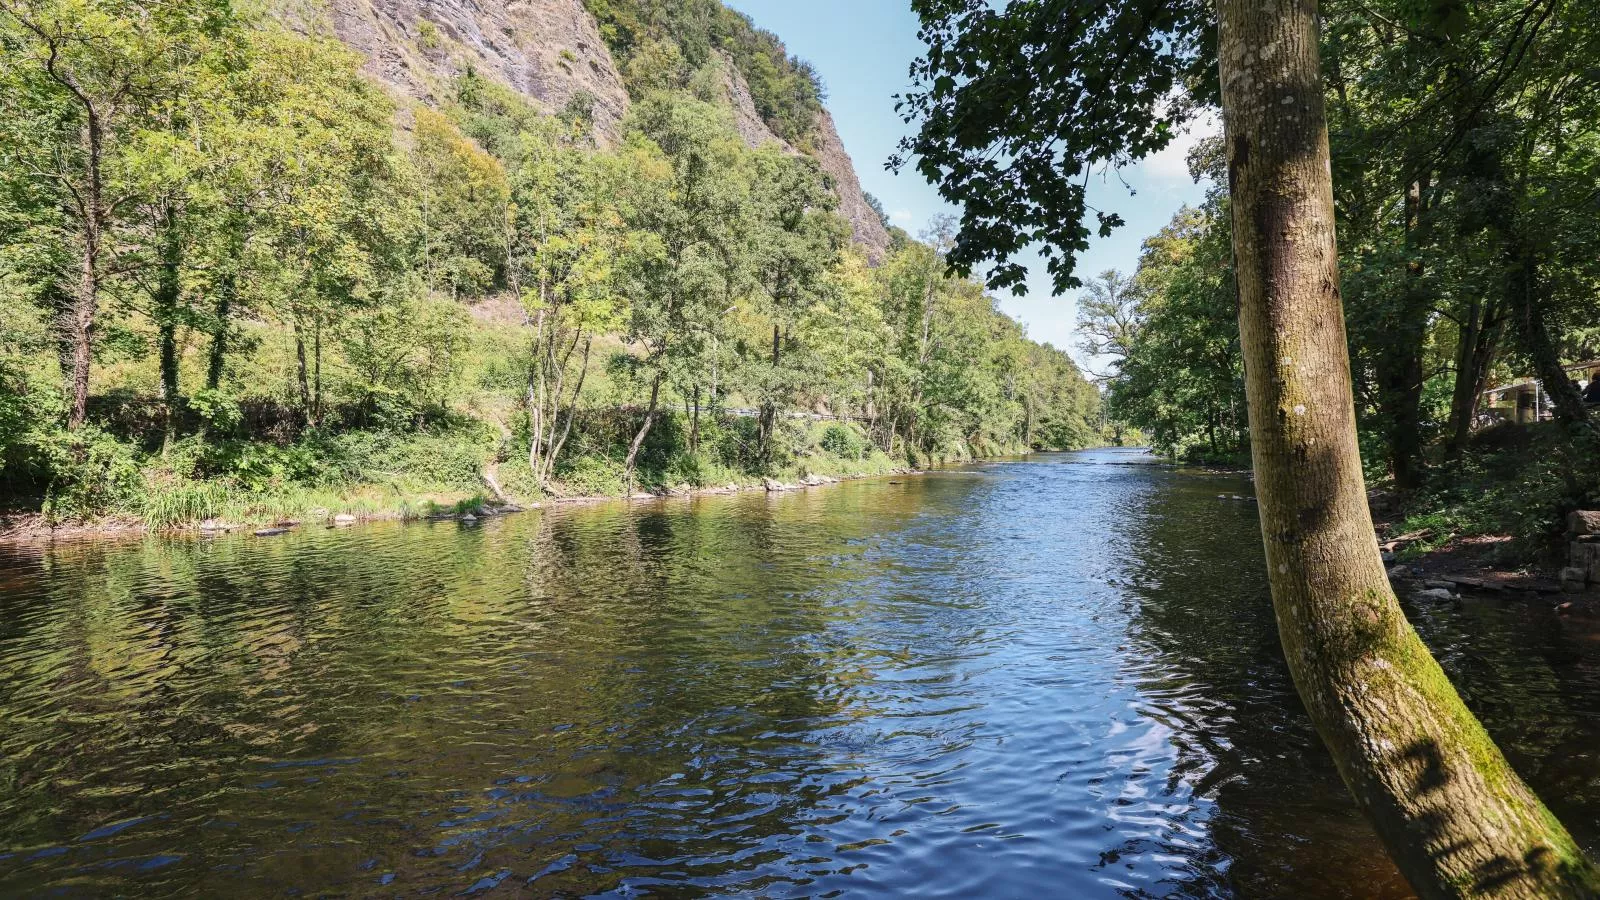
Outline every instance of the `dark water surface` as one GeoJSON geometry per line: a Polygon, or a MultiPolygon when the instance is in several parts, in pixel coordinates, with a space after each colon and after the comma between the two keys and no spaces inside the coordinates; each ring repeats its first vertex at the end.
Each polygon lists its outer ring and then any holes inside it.
{"type": "MultiPolygon", "coordinates": [[[[1216,500],[1249,485],[1138,466],[1136,453],[1101,451],[1000,463],[905,480],[861,482],[780,497],[749,495],[533,513],[480,525],[400,525],[255,538],[185,539],[0,551],[0,894],[169,896],[618,895],[1129,897],[1403,897],[1409,895],[1354,810],[1291,691],[1272,626],[1253,505],[1216,500]]],[[[1600,634],[1518,600],[1411,609],[1415,621],[1521,770],[1590,849],[1600,844],[1600,634]]]]}

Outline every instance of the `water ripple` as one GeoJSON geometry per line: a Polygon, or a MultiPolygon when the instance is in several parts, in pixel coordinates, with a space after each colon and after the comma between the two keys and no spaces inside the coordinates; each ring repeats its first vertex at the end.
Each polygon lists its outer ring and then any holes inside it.
{"type": "MultiPolygon", "coordinates": [[[[1281,662],[1262,576],[1254,508],[1213,499],[1245,488],[1225,479],[1183,478],[1109,451],[992,464],[895,483],[870,481],[784,497],[748,496],[535,513],[467,529],[449,523],[296,533],[267,543],[246,537],[73,545],[2,552],[0,580],[0,894],[173,896],[416,893],[629,896],[752,893],[768,896],[1405,897],[1409,894],[1354,810],[1301,711],[1281,662]]],[[[1526,775],[1591,847],[1600,831],[1600,639],[1515,603],[1412,610],[1420,629],[1526,775]]]]}

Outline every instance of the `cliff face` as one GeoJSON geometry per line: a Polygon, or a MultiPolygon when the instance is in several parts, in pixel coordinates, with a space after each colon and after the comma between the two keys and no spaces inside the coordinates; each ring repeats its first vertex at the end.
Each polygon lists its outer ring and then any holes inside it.
{"type": "Polygon", "coordinates": [[[857,243],[865,250],[869,260],[875,265],[886,256],[890,245],[890,238],[878,214],[868,204],[853,163],[838,134],[831,114],[825,109],[819,114],[814,154],[823,169],[833,180],[834,188],[840,199],[839,213],[851,223],[857,243]]]}
{"type": "Polygon", "coordinates": [[[431,103],[468,67],[532,99],[542,109],[555,113],[581,94],[592,98],[597,140],[606,145],[620,139],[620,124],[628,108],[628,93],[595,23],[578,0],[330,0],[329,15],[335,35],[368,58],[367,72],[402,94],[431,103]]]}
{"type": "MultiPolygon", "coordinates": [[[[825,108],[819,115],[812,139],[812,155],[829,178],[840,201],[838,212],[851,224],[855,240],[875,266],[886,256],[890,245],[890,238],[880,218],[867,202],[851,158],[845,149],[830,113],[825,108]]],[[[772,132],[758,114],[748,85],[731,60],[724,57],[725,84],[737,131],[751,148],[775,142],[788,152],[797,154],[801,152],[772,132]]]]}
{"type": "MultiPolygon", "coordinates": [[[[328,17],[337,38],[368,57],[367,72],[400,93],[426,103],[436,102],[468,67],[532,99],[542,110],[558,112],[577,96],[592,98],[597,142],[610,146],[621,140],[621,123],[629,108],[629,97],[615,63],[582,0],[328,0],[328,17]]],[[[857,174],[826,109],[819,115],[811,153],[831,180],[840,199],[839,211],[852,225],[856,241],[874,263],[884,258],[890,240],[875,212],[867,205],[857,174]]],[[[752,148],[776,142],[793,154],[801,152],[772,133],[758,114],[749,86],[731,59],[724,58],[728,98],[740,135],[752,148]]]]}

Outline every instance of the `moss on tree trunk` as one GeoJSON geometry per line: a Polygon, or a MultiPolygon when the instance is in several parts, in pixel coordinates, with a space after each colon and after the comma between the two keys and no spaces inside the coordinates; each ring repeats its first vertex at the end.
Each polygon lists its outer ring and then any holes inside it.
{"type": "Polygon", "coordinates": [[[1600,886],[1594,866],[1506,761],[1408,623],[1387,581],[1368,512],[1358,448],[1335,244],[1334,210],[1314,0],[1219,0],[1220,60],[1252,442],[1269,576],[1284,650],[1299,693],[1347,784],[1403,873],[1422,897],[1592,897],[1600,886]]]}

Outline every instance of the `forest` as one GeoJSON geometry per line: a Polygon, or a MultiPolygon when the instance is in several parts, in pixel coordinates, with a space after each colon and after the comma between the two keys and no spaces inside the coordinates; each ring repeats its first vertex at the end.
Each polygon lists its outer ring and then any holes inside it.
{"type": "MultiPolygon", "coordinates": [[[[1569,513],[1600,499],[1590,404],[1578,394],[1600,371],[1600,111],[1593,74],[1600,33],[1569,3],[1504,3],[1442,25],[1356,4],[1326,3],[1323,48],[1342,292],[1362,453],[1368,481],[1391,489],[1404,504],[1405,533],[1431,527],[1438,535],[1504,534],[1518,538],[1503,562],[1542,557],[1558,544],[1569,513]],[[1491,427],[1517,418],[1519,402],[1529,427],[1491,427]]],[[[1250,451],[1225,149],[1219,137],[1202,140],[1190,156],[1191,172],[1211,186],[1203,205],[1178,211],[1168,226],[1147,240],[1135,273],[1104,272],[1088,280],[1079,318],[1087,349],[1112,362],[1107,398],[1109,414],[1142,430],[1160,452],[1193,461],[1248,462],[1250,451]]]]}
{"type": "Polygon", "coordinates": [[[947,275],[951,222],[937,221],[918,239],[894,228],[892,252],[875,260],[851,243],[828,179],[809,155],[746,145],[735,131],[721,66],[737,64],[768,126],[801,147],[821,107],[820,81],[775,38],[720,5],[590,1],[634,99],[620,143],[598,142],[584,96],[551,113],[469,66],[430,105],[395,97],[361,73],[361,57],[314,28],[299,30],[217,0],[0,0],[0,487],[10,512],[41,514],[43,523],[125,520],[155,528],[342,512],[407,515],[558,497],[673,491],[821,474],[870,474],[901,466],[1100,442],[1099,396],[1063,351],[1031,341],[976,280],[947,275]]]}

